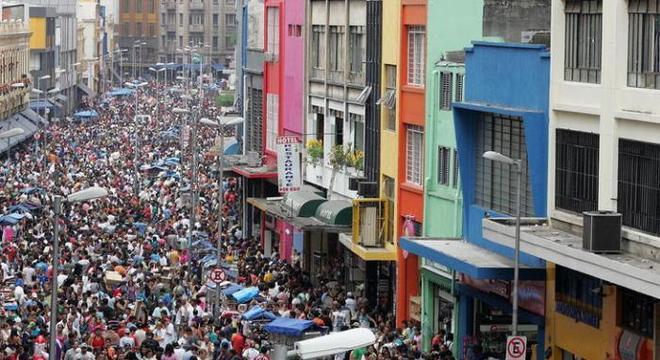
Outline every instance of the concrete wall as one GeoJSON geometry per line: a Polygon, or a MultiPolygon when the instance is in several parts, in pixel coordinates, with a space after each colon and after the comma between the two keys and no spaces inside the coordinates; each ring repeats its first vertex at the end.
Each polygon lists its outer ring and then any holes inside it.
{"type": "MultiPolygon", "coordinates": [[[[551,100],[549,152],[548,204],[552,217],[565,222],[581,225],[581,218],[555,208],[555,155],[554,146],[556,129],[561,128],[595,133],[599,134],[599,167],[598,208],[604,210],[617,210],[618,188],[618,142],[620,138],[660,144],[660,90],[627,87],[628,45],[628,11],[626,1],[603,1],[601,83],[597,84],[564,81],[565,24],[564,1],[554,0],[552,4],[552,60],[551,100]]],[[[628,248],[636,251],[641,256],[646,256],[660,248],[660,238],[631,228],[624,228],[624,237],[630,241],[628,248]]]]}
{"type": "Polygon", "coordinates": [[[550,27],[550,22],[551,0],[484,0],[483,16],[483,33],[485,37],[498,38],[508,42],[521,42],[521,37],[523,32],[534,31],[549,31],[550,27]]]}
{"type": "Polygon", "coordinates": [[[284,3],[284,20],[281,25],[281,30],[283,37],[281,44],[284,44],[283,64],[282,89],[286,90],[281,92],[282,98],[281,104],[283,112],[280,118],[282,122],[282,133],[286,135],[294,133],[299,134],[303,133],[304,110],[303,106],[304,92],[303,88],[304,84],[304,57],[305,51],[304,42],[305,0],[288,0],[284,3]],[[288,29],[289,25],[294,26],[301,26],[301,31],[300,36],[289,35],[288,29]]]}

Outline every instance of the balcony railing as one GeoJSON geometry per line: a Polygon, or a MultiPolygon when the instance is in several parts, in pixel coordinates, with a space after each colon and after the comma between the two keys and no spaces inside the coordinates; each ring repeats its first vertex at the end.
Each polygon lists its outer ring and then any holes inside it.
{"type": "Polygon", "coordinates": [[[0,93],[0,118],[7,118],[13,114],[19,111],[23,110],[26,104],[27,95],[29,94],[31,89],[31,85],[28,85],[28,87],[13,89],[15,88],[3,89],[0,93]]]}
{"type": "Polygon", "coordinates": [[[367,248],[384,248],[390,227],[388,217],[389,208],[386,200],[375,198],[373,199],[353,199],[353,228],[352,238],[353,242],[367,248]]]}

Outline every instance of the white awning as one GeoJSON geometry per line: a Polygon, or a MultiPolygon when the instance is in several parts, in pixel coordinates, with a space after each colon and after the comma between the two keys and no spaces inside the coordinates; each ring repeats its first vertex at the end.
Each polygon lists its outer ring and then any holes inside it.
{"type": "MultiPolygon", "coordinates": [[[[582,238],[549,226],[543,219],[538,219],[537,223],[532,226],[525,226],[521,228],[520,251],[562,266],[650,296],[660,299],[660,262],[651,260],[627,253],[619,254],[600,254],[587,251],[582,248],[582,238]]],[[[515,226],[503,219],[490,218],[482,220],[483,234],[484,238],[501,245],[513,248],[515,244],[515,226]]]]}

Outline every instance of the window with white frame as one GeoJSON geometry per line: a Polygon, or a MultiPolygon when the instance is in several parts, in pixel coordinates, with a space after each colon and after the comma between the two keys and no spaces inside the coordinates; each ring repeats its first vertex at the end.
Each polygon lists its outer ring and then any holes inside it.
{"type": "Polygon", "coordinates": [[[451,110],[452,98],[453,77],[453,73],[449,72],[440,72],[439,101],[439,110],[451,110]]]}
{"type": "Polygon", "coordinates": [[[437,161],[437,181],[439,185],[449,186],[450,172],[450,165],[451,149],[447,147],[443,146],[438,146],[437,161]]]}
{"type": "Polygon", "coordinates": [[[590,83],[600,83],[602,55],[602,0],[566,0],[565,9],[565,80],[590,83]]]}
{"type": "Polygon", "coordinates": [[[364,74],[364,63],[366,48],[365,26],[350,26],[349,29],[350,33],[349,34],[350,67],[349,68],[350,72],[356,74],[364,74]]]}
{"type": "Polygon", "coordinates": [[[423,127],[416,125],[410,125],[406,125],[406,182],[421,186],[423,178],[423,154],[424,150],[423,145],[423,127]]]}
{"type": "Polygon", "coordinates": [[[339,26],[329,26],[329,66],[331,71],[339,72],[343,70],[344,52],[344,47],[343,40],[344,32],[343,27],[339,26]]]}
{"type": "Polygon", "coordinates": [[[628,86],[642,88],[660,89],[660,5],[657,0],[629,0],[628,5],[629,9],[628,58],[628,86]]]}
{"type": "Polygon", "coordinates": [[[274,151],[277,149],[276,144],[276,140],[278,136],[279,118],[278,119],[279,103],[279,98],[277,94],[267,94],[267,137],[266,142],[267,148],[274,151]]]}
{"type": "Polygon", "coordinates": [[[268,40],[267,51],[272,54],[276,57],[279,55],[279,7],[267,7],[268,25],[267,36],[268,40]]]}
{"type": "Polygon", "coordinates": [[[352,128],[353,138],[353,149],[355,150],[364,151],[364,120],[363,116],[357,114],[349,113],[349,121],[352,128]]]}
{"type": "Polygon", "coordinates": [[[417,25],[407,27],[407,42],[408,40],[407,58],[408,74],[407,81],[408,85],[419,87],[424,87],[425,75],[425,26],[417,25]]]}
{"type": "Polygon", "coordinates": [[[316,69],[325,69],[324,63],[325,55],[324,48],[325,50],[325,29],[323,25],[313,25],[312,29],[311,60],[312,67],[316,69]]]}

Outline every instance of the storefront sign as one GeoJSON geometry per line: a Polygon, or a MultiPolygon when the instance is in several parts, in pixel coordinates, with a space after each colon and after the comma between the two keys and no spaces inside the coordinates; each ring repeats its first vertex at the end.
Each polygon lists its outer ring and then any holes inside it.
{"type": "Polygon", "coordinates": [[[278,158],[278,188],[280,193],[299,191],[301,186],[301,170],[300,157],[298,151],[301,141],[299,137],[291,136],[281,136],[277,138],[278,158]]]}
{"type": "Polygon", "coordinates": [[[642,337],[627,330],[624,330],[621,335],[619,341],[618,345],[618,349],[621,360],[637,360],[640,346],[642,342],[642,337]]]}
{"type": "MultiPolygon", "coordinates": [[[[519,307],[526,310],[541,316],[545,315],[545,283],[542,281],[519,281],[518,288],[518,301],[519,307]]],[[[503,280],[485,280],[475,279],[463,274],[460,278],[461,282],[472,287],[488,293],[492,293],[505,298],[511,300],[511,282],[503,280]]]]}

